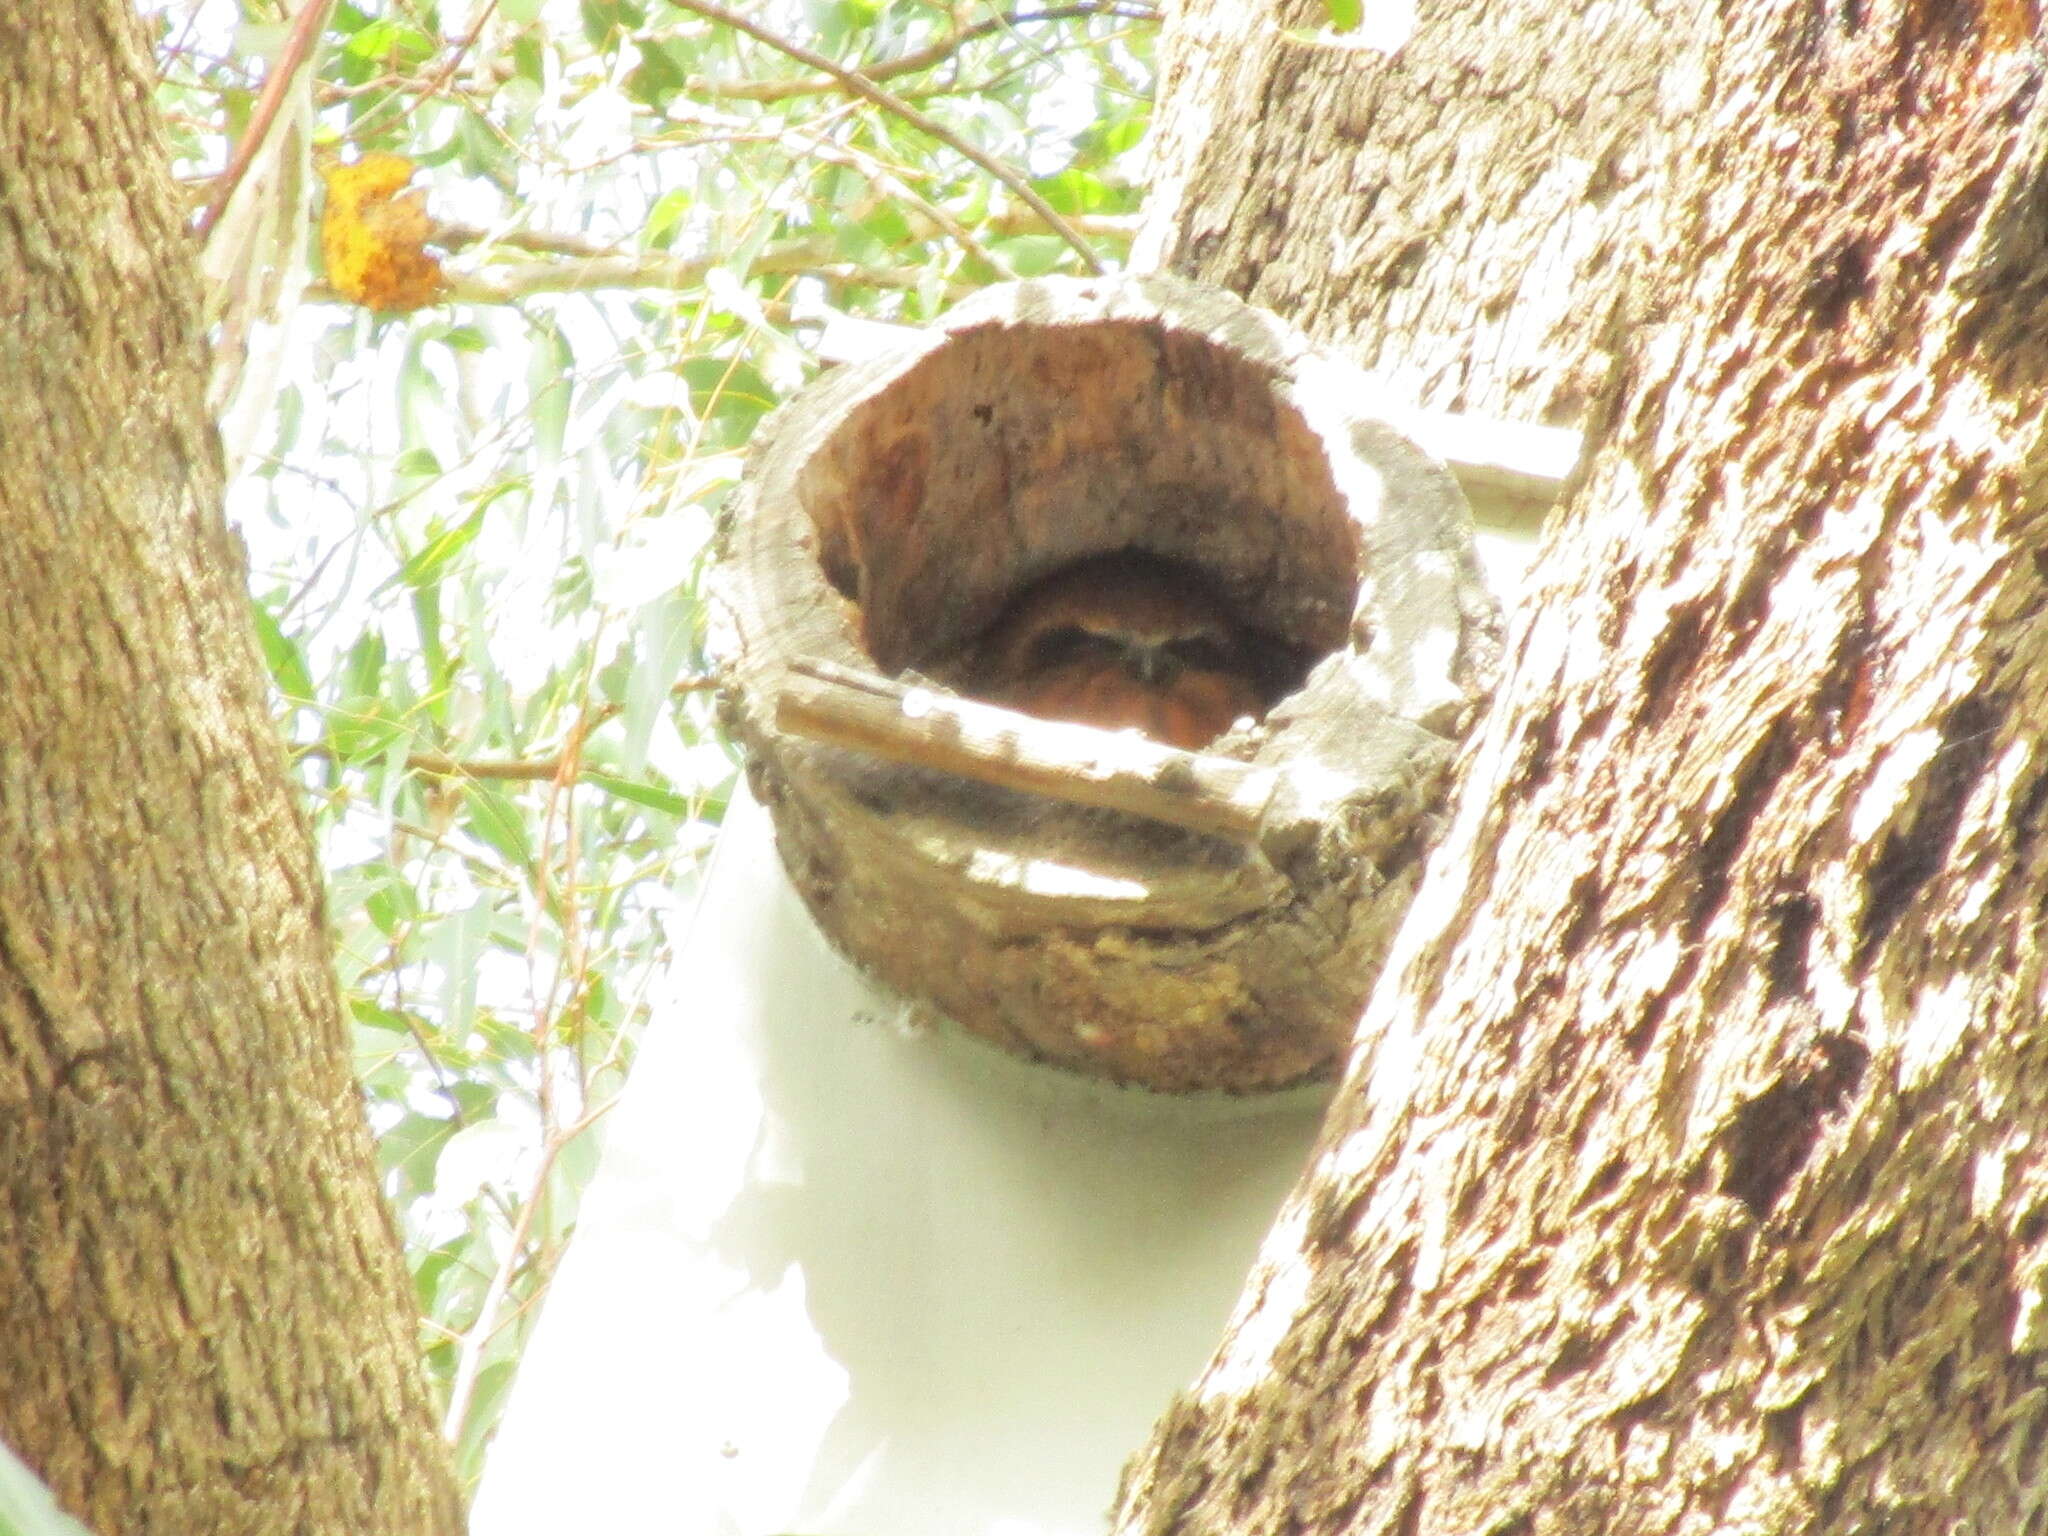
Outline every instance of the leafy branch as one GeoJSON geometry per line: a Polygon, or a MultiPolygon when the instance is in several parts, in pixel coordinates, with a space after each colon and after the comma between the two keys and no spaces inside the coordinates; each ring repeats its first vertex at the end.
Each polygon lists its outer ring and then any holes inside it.
{"type": "MultiPolygon", "coordinates": [[[[1076,4],[1035,11],[1017,11],[959,28],[925,46],[890,59],[867,64],[860,70],[867,80],[877,83],[933,68],[978,39],[1026,25],[1098,16],[1155,23],[1161,18],[1156,7],[1121,3],[1117,0],[1098,0],[1094,3],[1076,4]]],[[[807,95],[825,94],[841,88],[845,83],[835,75],[826,74],[808,79],[772,81],[728,81],[700,75],[689,77],[689,88],[694,94],[721,99],[773,103],[807,95]]]]}
{"type": "Polygon", "coordinates": [[[1040,196],[1017,171],[972,144],[903,99],[887,91],[863,73],[840,66],[819,53],[784,38],[712,0],[672,0],[679,7],[740,32],[830,77],[845,89],[905,121],[962,156],[1011,189],[1029,207],[1078,254],[1091,272],[1099,274],[1107,270],[1086,239],[1040,196]]]}

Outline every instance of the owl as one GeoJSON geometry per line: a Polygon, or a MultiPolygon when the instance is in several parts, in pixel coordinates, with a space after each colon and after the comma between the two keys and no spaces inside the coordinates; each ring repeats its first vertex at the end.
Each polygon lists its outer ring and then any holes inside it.
{"type": "Polygon", "coordinates": [[[1261,715],[1268,701],[1257,683],[1258,669],[1247,636],[1201,572],[1186,564],[1132,550],[1078,561],[1036,582],[1013,600],[975,643],[966,691],[1041,718],[1075,721],[1111,730],[1132,729],[1176,747],[1199,751],[1243,717],[1261,715]]]}

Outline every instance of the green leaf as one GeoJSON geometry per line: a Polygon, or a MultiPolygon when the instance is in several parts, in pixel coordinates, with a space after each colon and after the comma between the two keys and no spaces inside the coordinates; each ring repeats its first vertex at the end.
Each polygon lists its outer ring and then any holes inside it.
{"type": "Polygon", "coordinates": [[[277,435],[269,450],[275,456],[265,464],[249,466],[266,473],[274,473],[277,462],[287,457],[297,444],[305,408],[303,392],[296,384],[287,384],[278,392],[275,405],[277,424],[277,435]]]}
{"type": "Polygon", "coordinates": [[[387,753],[395,741],[409,739],[410,732],[403,722],[387,714],[379,700],[367,699],[351,707],[334,707],[325,716],[325,744],[337,762],[354,765],[387,753]]]}
{"type": "Polygon", "coordinates": [[[467,907],[452,914],[436,928],[425,947],[429,957],[440,967],[443,982],[441,1004],[445,1032],[458,1041],[465,1037],[475,1019],[479,962],[488,939],[493,913],[493,897],[481,895],[467,907]]]}
{"type": "Polygon", "coordinates": [[[358,995],[350,999],[349,1005],[352,1016],[361,1027],[392,1034],[407,1040],[411,1040],[411,1031],[406,1016],[386,1008],[369,998],[358,995]]]}
{"type": "Polygon", "coordinates": [[[623,30],[636,30],[645,24],[645,9],[631,0],[581,0],[580,9],[586,39],[593,45],[610,46],[614,41],[614,34],[623,30]]]}
{"type": "Polygon", "coordinates": [[[1089,156],[1103,160],[1113,159],[1135,148],[1143,139],[1149,125],[1148,116],[1134,112],[1128,116],[1100,120],[1083,133],[1080,142],[1089,156]]]}
{"type": "Polygon", "coordinates": [[[480,504],[465,518],[453,527],[441,529],[407,560],[396,578],[401,584],[418,590],[432,586],[449,564],[474,541],[482,525],[486,507],[480,504]]]}
{"type": "Polygon", "coordinates": [[[626,691],[620,763],[627,773],[636,773],[643,763],[654,728],[665,715],[672,685],[692,650],[699,625],[697,603],[686,594],[677,590],[644,606],[636,619],[632,644],[634,660],[626,691]]]}
{"type": "Polygon", "coordinates": [[[499,1095],[496,1089],[478,1082],[459,1082],[449,1085],[447,1092],[456,1104],[461,1116],[465,1121],[473,1122],[495,1114],[499,1095]]]}
{"type": "Polygon", "coordinates": [[[317,692],[303,651],[297,642],[283,632],[270,608],[259,599],[251,603],[252,614],[261,650],[272,679],[288,701],[296,705],[310,705],[317,701],[317,692]]]}
{"type": "Polygon", "coordinates": [[[454,163],[464,176],[496,181],[502,178],[505,127],[473,111],[462,111],[452,119],[452,130],[437,151],[422,150],[422,164],[454,163]]]}
{"type": "Polygon", "coordinates": [[[807,8],[816,36],[811,45],[818,51],[833,57],[849,51],[857,35],[872,28],[879,12],[878,0],[813,0],[807,8]]]}
{"type": "Polygon", "coordinates": [[[492,1261],[488,1246],[479,1242],[474,1231],[465,1231],[435,1246],[425,1260],[414,1268],[415,1286],[420,1290],[423,1312],[452,1332],[460,1332],[473,1322],[486,1287],[492,1261]]]}
{"type": "Polygon", "coordinates": [[[602,1148],[601,1136],[592,1127],[568,1140],[558,1154],[550,1175],[550,1209],[556,1220],[551,1235],[565,1238],[580,1201],[580,1194],[596,1173],[602,1148]]]}
{"type": "Polygon", "coordinates": [[[679,228],[684,214],[692,204],[688,190],[679,188],[665,193],[654,203],[642,225],[641,234],[642,243],[651,248],[663,248],[670,243],[670,238],[679,228]]]}
{"type": "Polygon", "coordinates": [[[1112,200],[1101,178],[1089,172],[1070,168],[1053,176],[1036,180],[1033,184],[1035,189],[1058,212],[1065,214],[1078,214],[1098,211],[1108,206],[1112,200]]]}
{"type": "Polygon", "coordinates": [[[437,720],[445,717],[445,692],[450,670],[450,662],[442,631],[439,585],[417,585],[412,592],[412,606],[416,625],[420,638],[422,657],[428,669],[430,706],[437,720]]]}
{"type": "Polygon", "coordinates": [[[856,237],[864,237],[858,247],[861,256],[894,250],[911,242],[912,234],[907,211],[895,204],[887,203],[875,208],[868,216],[855,223],[850,222],[843,226],[842,243],[852,242],[856,237]]]}
{"type": "Polygon", "coordinates": [[[688,77],[696,61],[694,53],[674,42],[649,40],[640,45],[640,63],[626,76],[625,87],[628,95],[658,110],[664,108],[670,99],[686,91],[688,77]]]}
{"type": "MultiPolygon", "coordinates": [[[[448,402],[440,378],[424,362],[425,336],[417,330],[407,333],[402,365],[396,371],[395,379],[403,449],[412,450],[423,447],[436,423],[448,414],[448,402]]],[[[397,473],[401,479],[409,472],[397,467],[397,473]]]]}
{"type": "Polygon", "coordinates": [[[1324,0],[1325,9],[1330,19],[1331,30],[1338,32],[1346,32],[1357,29],[1362,21],[1362,0],[1324,0]]]}
{"type": "Polygon", "coordinates": [[[370,629],[360,635],[342,664],[340,678],[342,696],[349,698],[373,698],[380,695],[387,650],[381,631],[370,629]]]}
{"type": "Polygon", "coordinates": [[[357,59],[381,62],[401,69],[418,64],[434,52],[433,42],[416,28],[394,18],[381,18],[358,29],[344,46],[344,52],[357,59]]]}
{"type": "Polygon", "coordinates": [[[516,1359],[503,1359],[484,1366],[477,1373],[466,1415],[455,1449],[458,1474],[468,1483],[481,1476],[488,1437],[498,1422],[516,1372],[516,1359]]]}
{"type": "MultiPolygon", "coordinates": [[[[536,33],[526,32],[513,42],[512,58],[515,77],[536,88],[542,84],[546,73],[546,60],[548,56],[544,51],[540,37],[536,33]]],[[[522,4],[544,4],[546,0],[521,0],[522,4]]]]}
{"type": "Polygon", "coordinates": [[[470,781],[464,784],[463,797],[468,816],[468,830],[514,865],[523,868],[532,862],[532,851],[528,840],[525,820],[511,798],[493,784],[479,781],[470,781]]]}
{"type": "Polygon", "coordinates": [[[585,770],[584,781],[621,800],[686,820],[690,816],[691,802],[688,797],[612,774],[585,770]]]}
{"type": "Polygon", "coordinates": [[[411,1112],[379,1136],[378,1155],[381,1170],[412,1196],[433,1191],[439,1158],[459,1129],[452,1119],[411,1112]]]}
{"type": "Polygon", "coordinates": [[[1051,271],[1060,264],[1070,248],[1057,236],[1024,235],[1006,239],[996,245],[1020,277],[1039,276],[1051,271]]]}
{"type": "Polygon", "coordinates": [[[698,415],[721,428],[710,445],[717,448],[737,446],[767,412],[777,404],[775,393],[758,369],[746,361],[714,357],[695,357],[683,363],[678,371],[691,388],[693,405],[698,415]]]}
{"type": "MultiPolygon", "coordinates": [[[[398,877],[395,871],[390,871],[388,880],[367,897],[364,903],[365,913],[378,930],[388,937],[396,935],[400,928],[416,921],[421,911],[418,891],[411,883],[398,877]]],[[[405,1027],[402,1017],[398,1027],[405,1027]]]]}
{"type": "Polygon", "coordinates": [[[537,1054],[533,1039],[523,1028],[490,1014],[480,1014],[475,1026],[481,1039],[481,1050],[486,1058],[499,1065],[511,1063],[531,1064],[537,1054]]]}
{"type": "Polygon", "coordinates": [[[574,354],[564,334],[551,323],[534,328],[528,374],[531,416],[537,462],[542,469],[553,469],[562,457],[574,386],[574,354]]]}

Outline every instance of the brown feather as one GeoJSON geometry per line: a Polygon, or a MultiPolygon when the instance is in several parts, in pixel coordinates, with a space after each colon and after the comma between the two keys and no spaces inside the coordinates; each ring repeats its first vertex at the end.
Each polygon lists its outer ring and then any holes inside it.
{"type": "Polygon", "coordinates": [[[1043,718],[1073,720],[1110,729],[1132,729],[1191,751],[1205,746],[1242,716],[1262,714],[1264,705],[1242,631],[1210,583],[1191,566],[1136,552],[1124,552],[1077,562],[1033,584],[1009,604],[976,644],[969,685],[974,693],[1043,718]]]}

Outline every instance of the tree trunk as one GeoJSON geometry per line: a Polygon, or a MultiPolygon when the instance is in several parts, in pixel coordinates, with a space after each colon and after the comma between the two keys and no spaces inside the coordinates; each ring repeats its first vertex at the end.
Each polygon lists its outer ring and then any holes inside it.
{"type": "MultiPolygon", "coordinates": [[[[1328,18],[1321,0],[1180,0],[1161,39],[1160,100],[1152,141],[1155,170],[1133,266],[1156,265],[1230,288],[1290,319],[1386,378],[1419,404],[1527,421],[1576,424],[1611,367],[1612,328],[1642,231],[1657,221],[1662,168],[1683,109],[1662,120],[1658,105],[1699,67],[1699,55],[1718,29],[1715,9],[1690,0],[1578,1],[1576,22],[1556,5],[1422,3],[1413,33],[1391,54],[1304,41],[1328,18]]],[[[1368,31],[1377,17],[1401,7],[1366,4],[1368,31]]]]}
{"type": "MultiPolygon", "coordinates": [[[[2038,1531],[2048,1524],[2048,1036],[2041,1031],[2048,771],[2037,745],[2048,707],[2041,332],[2048,135],[2029,9],[1882,3],[1686,8],[1663,21],[1704,50],[1661,82],[1629,238],[1663,242],[1606,309],[1657,320],[1577,337],[1558,377],[1575,377],[1610,344],[1619,363],[1591,429],[1592,474],[1562,516],[1510,638],[1508,681],[1475,742],[1459,808],[1363,1023],[1351,1074],[1212,1364],[1128,1471],[1119,1530],[1359,1532],[2038,1531]]],[[[1511,123],[1527,102],[1483,99],[1521,37],[1547,24],[1557,59],[1609,52],[1606,7],[1442,6],[1501,57],[1464,112],[1511,123]]],[[[1484,247],[1491,208],[1460,202],[1414,286],[1491,281],[1435,271],[1484,247]]],[[[1604,101],[1606,69],[1524,91],[1604,101]]],[[[1483,329],[1429,365],[1448,378],[1495,346],[1483,329]]],[[[1401,63],[1318,58],[1315,69],[1375,71],[1385,94],[1401,63]]],[[[1398,294],[1377,301],[1399,338],[1398,294]]]]}
{"type": "Polygon", "coordinates": [[[249,625],[242,558],[223,521],[219,450],[205,407],[197,270],[167,175],[137,20],[123,0],[0,13],[0,597],[10,651],[0,682],[0,1224],[0,1434],[49,1480],[65,1505],[102,1532],[455,1532],[461,1513],[418,1363],[412,1295],[379,1193],[331,969],[318,875],[272,725],[249,625]]]}

